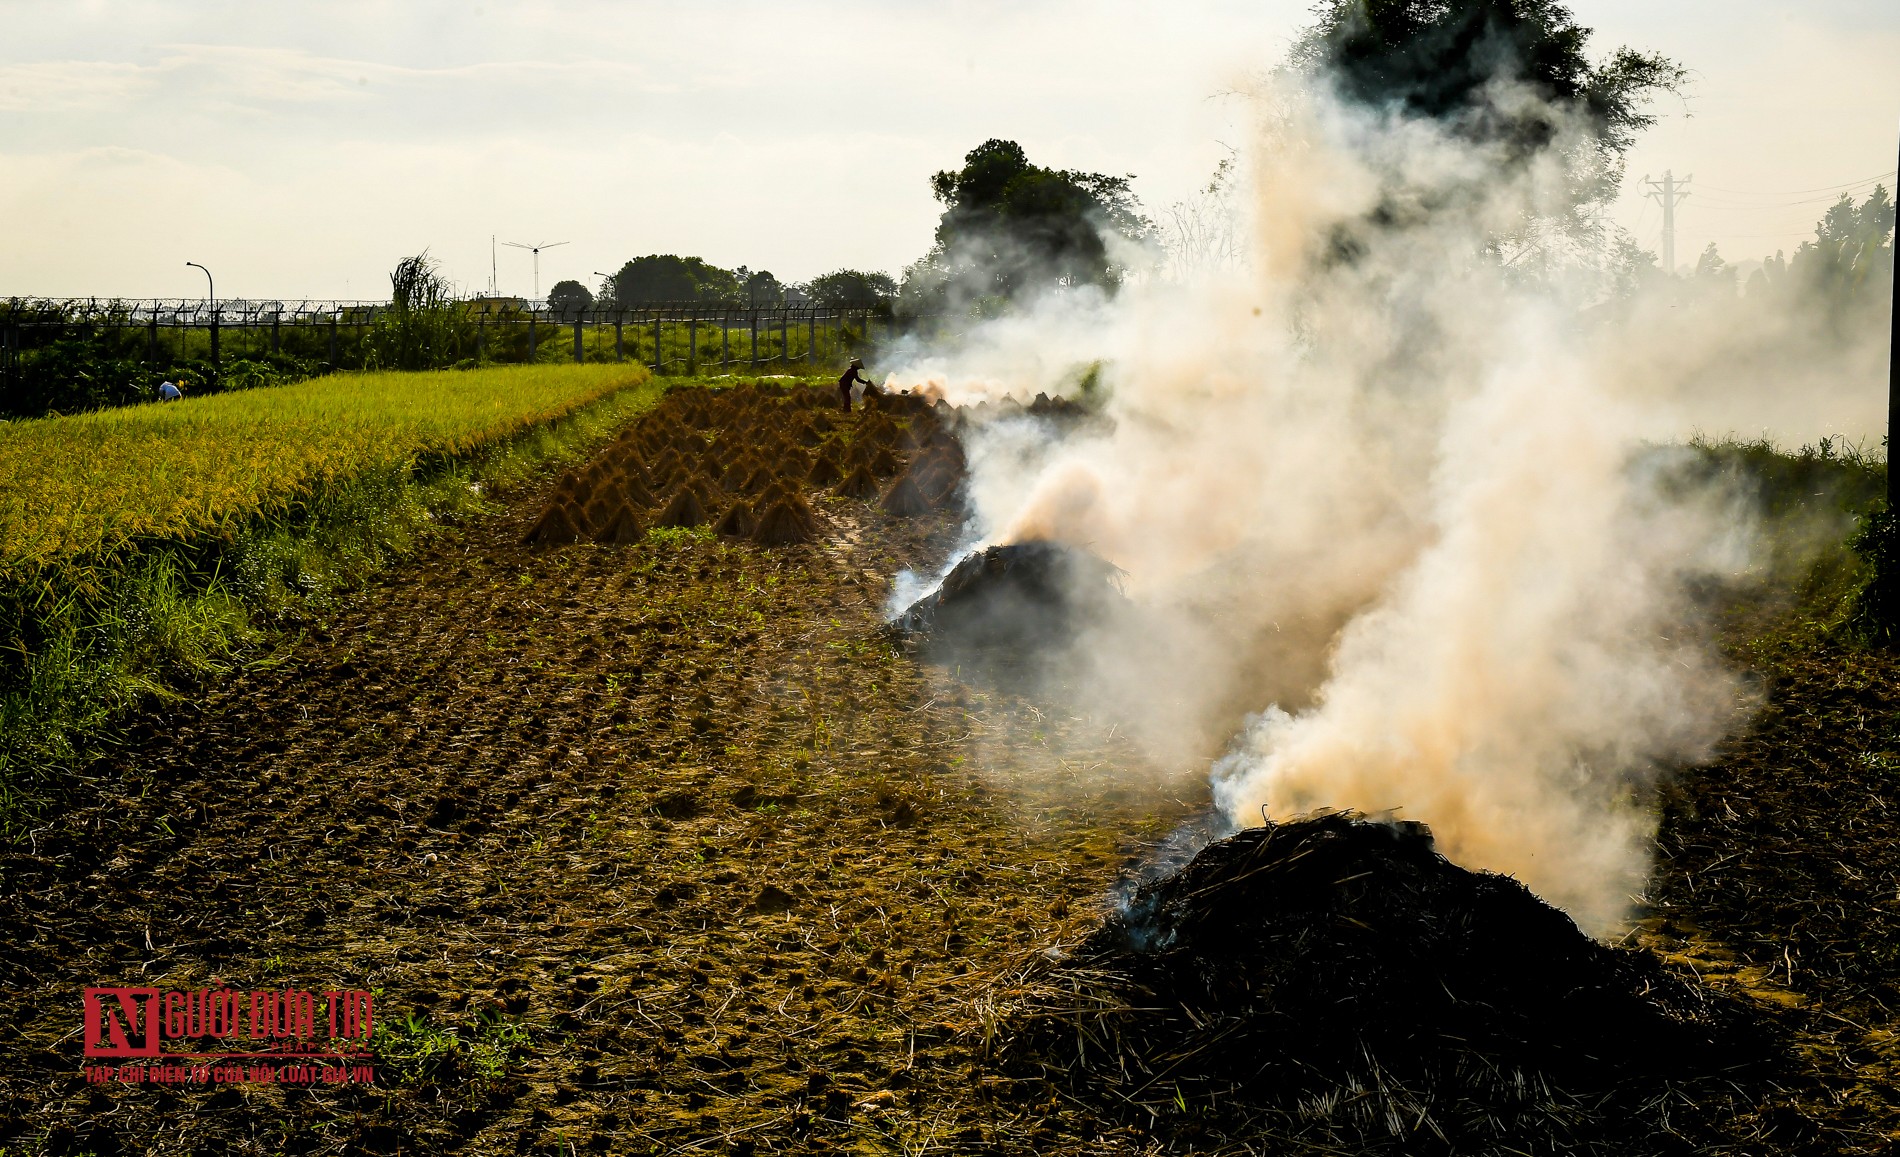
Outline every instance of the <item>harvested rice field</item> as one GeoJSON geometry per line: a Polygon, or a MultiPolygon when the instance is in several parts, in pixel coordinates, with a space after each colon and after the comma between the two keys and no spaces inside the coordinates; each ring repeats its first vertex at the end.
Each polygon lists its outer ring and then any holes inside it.
{"type": "MultiPolygon", "coordinates": [[[[1052,994],[1127,994],[1101,937],[1117,884],[1207,803],[1206,764],[1146,765],[1110,719],[1072,712],[1027,686],[917,654],[885,629],[895,573],[940,569],[958,545],[956,415],[903,403],[845,417],[815,392],[760,390],[742,403],[677,391],[582,467],[507,497],[504,513],[453,528],[293,639],[278,662],[248,667],[200,698],[148,714],[90,773],[72,805],[5,854],[0,1003],[6,1153],[841,1153],[1468,1152],[1407,1120],[1378,1143],[1320,1143],[1305,1125],[1347,1105],[1295,1106],[1268,1122],[1176,1078],[1145,1036],[1142,1076],[1066,1030],[1130,1010],[1051,1007],[1052,994]],[[373,993],[373,1083],[132,1083],[86,1079],[80,992],[89,986],[373,993]]],[[[1664,1124],[1632,1152],[1877,1153],[1900,1135],[1892,1075],[1900,1053],[1900,960],[1890,950],[1897,844],[1886,822],[1900,665],[1879,656],[1820,654],[1768,671],[1767,710],[1713,765],[1680,776],[1667,793],[1653,912],[1619,949],[1636,973],[1732,1026],[1760,1053],[1721,1082],[1662,1087],[1638,1108],[1664,1124]]],[[[1313,967],[1311,947],[1340,928],[1321,924],[1274,968],[1313,967]]],[[[1206,890],[1167,902],[1218,922],[1206,890]]],[[[1322,976],[1310,987],[1340,999],[1350,984],[1322,976]]]]}

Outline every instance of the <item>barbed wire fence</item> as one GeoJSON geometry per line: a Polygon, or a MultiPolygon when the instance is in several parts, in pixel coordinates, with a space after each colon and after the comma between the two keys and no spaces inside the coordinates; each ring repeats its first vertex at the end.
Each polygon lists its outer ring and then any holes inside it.
{"type": "MultiPolygon", "coordinates": [[[[578,310],[535,306],[518,299],[477,299],[457,304],[457,348],[447,351],[448,363],[636,362],[661,373],[791,370],[837,365],[897,332],[889,302],[866,306],[803,304],[750,307],[671,301],[578,310]]],[[[0,386],[17,385],[22,359],[62,338],[109,333],[116,337],[121,357],[138,356],[156,368],[190,361],[208,365],[214,374],[229,360],[286,355],[302,358],[330,371],[378,368],[368,339],[378,323],[396,311],[390,303],[333,299],[255,300],[46,298],[0,298],[0,386]]]]}

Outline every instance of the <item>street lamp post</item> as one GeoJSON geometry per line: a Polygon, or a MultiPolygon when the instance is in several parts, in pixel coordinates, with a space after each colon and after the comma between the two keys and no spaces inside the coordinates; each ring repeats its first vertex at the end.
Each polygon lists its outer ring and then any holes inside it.
{"type": "MultiPolygon", "coordinates": [[[[615,359],[617,363],[624,360],[623,331],[623,319],[620,311],[616,291],[615,295],[615,359]]],[[[592,275],[603,278],[602,287],[604,291],[612,283],[613,275],[594,270],[592,275]]],[[[597,309],[599,305],[598,298],[595,303],[597,309]]]]}
{"type": "Polygon", "coordinates": [[[211,359],[214,377],[218,373],[220,361],[219,352],[219,321],[214,281],[208,268],[196,262],[186,261],[186,266],[199,268],[207,277],[208,292],[211,311],[210,340],[211,359]]]}

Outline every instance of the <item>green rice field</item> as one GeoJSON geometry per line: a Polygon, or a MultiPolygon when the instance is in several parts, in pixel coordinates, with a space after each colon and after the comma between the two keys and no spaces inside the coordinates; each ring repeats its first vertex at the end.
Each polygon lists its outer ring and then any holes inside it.
{"type": "Polygon", "coordinates": [[[257,514],[279,510],[324,484],[426,457],[462,455],[572,412],[591,402],[649,379],[646,369],[622,365],[528,365],[454,372],[338,374],[286,386],[0,425],[0,578],[116,552],[141,540],[221,534],[257,514]]]}

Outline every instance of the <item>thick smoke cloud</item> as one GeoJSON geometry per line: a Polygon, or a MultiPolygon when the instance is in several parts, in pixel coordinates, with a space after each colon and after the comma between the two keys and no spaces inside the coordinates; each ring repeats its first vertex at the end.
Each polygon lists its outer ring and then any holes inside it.
{"type": "MultiPolygon", "coordinates": [[[[1714,483],[1694,483],[1666,443],[1695,431],[1867,435],[1865,407],[1804,408],[1796,425],[1783,387],[1720,355],[1748,319],[1738,303],[1702,312],[1688,348],[1638,302],[1598,306],[1607,278],[1570,239],[1538,240],[1536,226],[1566,193],[1563,140],[1536,164],[1510,166],[1427,125],[1351,110],[1316,92],[1260,94],[1262,131],[1243,163],[1248,264],[1186,281],[1142,280],[1113,297],[1059,296],[911,357],[890,381],[964,402],[1072,392],[1093,365],[1107,422],[1061,437],[1029,415],[990,419],[970,435],[972,543],[1049,539],[1091,549],[1125,570],[1134,611],[1098,625],[1076,646],[1069,683],[1099,711],[1113,712],[1162,766],[1212,765],[1214,800],[1235,826],[1330,806],[1429,822],[1448,856],[1468,866],[1512,873],[1597,932],[1613,927],[1643,883],[1649,825],[1642,792],[1667,767],[1703,758],[1750,706],[1737,681],[1715,658],[1688,590],[1741,580],[1752,561],[1748,509],[1714,483]],[[1520,239],[1508,264],[1488,242],[1506,232],[1520,239]]],[[[1879,392],[1853,355],[1808,366],[1841,383],[1823,402],[1879,392]]]]}

